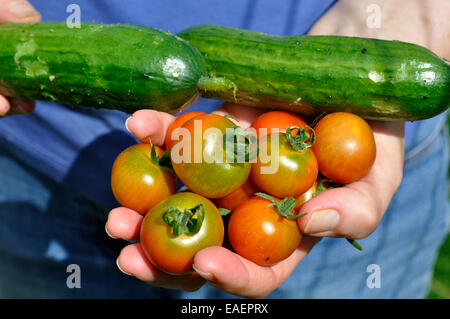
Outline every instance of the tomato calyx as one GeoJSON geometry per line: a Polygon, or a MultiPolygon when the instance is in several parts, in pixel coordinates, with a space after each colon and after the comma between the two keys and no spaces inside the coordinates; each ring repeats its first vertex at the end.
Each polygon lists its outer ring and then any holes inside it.
{"type": "Polygon", "coordinates": [[[192,235],[196,234],[200,229],[202,225],[204,219],[205,213],[203,205],[200,204],[190,209],[186,209],[182,210],[177,207],[172,206],[167,208],[162,217],[165,223],[172,227],[172,231],[175,236],[180,236],[181,234],[192,235]]]}
{"type": "Polygon", "coordinates": [[[258,140],[257,134],[253,131],[249,130],[244,130],[241,126],[234,125],[231,129],[227,129],[226,133],[223,136],[223,146],[226,152],[227,161],[239,163],[243,162],[247,162],[255,158],[258,154],[257,142],[258,140]]]}
{"type": "Polygon", "coordinates": [[[152,144],[151,153],[151,159],[154,164],[164,170],[176,175],[171,165],[171,156],[169,151],[165,151],[161,157],[158,157],[154,144],[152,144]]]}
{"type": "Polygon", "coordinates": [[[310,147],[315,143],[316,137],[314,130],[310,126],[304,127],[290,126],[286,131],[286,137],[288,142],[293,149],[300,152],[305,150],[310,147]],[[294,137],[293,130],[298,130],[294,137]],[[307,132],[306,127],[308,130],[307,132]]]}
{"type": "Polygon", "coordinates": [[[296,201],[294,197],[287,197],[279,201],[278,201],[273,197],[267,194],[263,193],[255,193],[255,195],[263,198],[272,202],[268,205],[273,206],[276,212],[281,216],[288,219],[296,219],[301,217],[307,214],[307,213],[292,215],[291,213],[294,209],[296,206],[296,201]]]}

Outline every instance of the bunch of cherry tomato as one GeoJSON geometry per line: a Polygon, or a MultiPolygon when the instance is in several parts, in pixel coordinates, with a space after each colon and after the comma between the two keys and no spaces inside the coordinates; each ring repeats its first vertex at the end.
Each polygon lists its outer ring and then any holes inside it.
{"type": "Polygon", "coordinates": [[[271,266],[289,257],[299,245],[302,237],[296,219],[303,217],[298,211],[304,203],[323,190],[359,180],[367,174],[375,160],[376,150],[373,133],[366,121],[354,114],[341,112],[329,114],[317,120],[313,127],[309,126],[304,119],[294,113],[282,111],[273,111],[262,114],[246,130],[239,126],[239,121],[231,117],[199,112],[189,112],[177,117],[167,132],[164,149],[152,144],[136,144],[123,151],[117,158],[112,169],[111,184],[114,195],[120,204],[145,215],[141,228],[140,239],[144,252],[152,263],[161,270],[171,274],[187,274],[193,271],[192,265],[195,254],[205,247],[225,245],[238,254],[262,266],[271,266]],[[187,191],[176,192],[178,179],[187,187],[187,191]],[[200,133],[200,140],[195,138],[200,133]]]}

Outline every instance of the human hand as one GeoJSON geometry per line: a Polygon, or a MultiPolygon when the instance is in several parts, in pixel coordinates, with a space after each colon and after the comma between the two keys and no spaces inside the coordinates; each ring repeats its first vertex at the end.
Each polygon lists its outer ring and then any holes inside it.
{"type": "MultiPolygon", "coordinates": [[[[261,267],[223,247],[209,247],[197,253],[194,260],[194,274],[185,276],[172,276],[156,269],[146,257],[139,243],[134,243],[127,246],[122,250],[117,260],[117,265],[122,271],[148,283],[153,286],[193,291],[198,289],[207,281],[211,284],[229,293],[241,296],[254,298],[265,296],[280,285],[290,274],[301,260],[319,239],[304,236],[299,247],[290,257],[271,267],[261,267]]],[[[166,131],[175,118],[168,114],[150,110],[142,110],[136,112],[127,122],[127,128],[141,141],[146,142],[150,140],[154,143],[159,145],[163,144],[166,131]]],[[[109,213],[106,230],[111,237],[132,240],[138,239],[143,216],[127,208],[119,207],[109,213]]],[[[233,115],[243,128],[247,128],[254,119],[264,111],[254,108],[225,103],[223,107],[213,113],[233,115]]]]}
{"type": "MultiPolygon", "coordinates": [[[[27,0],[0,0],[0,24],[11,23],[19,23],[36,22],[40,21],[41,17],[40,15],[27,0]]],[[[30,113],[34,110],[35,104],[33,101],[27,100],[23,100],[12,98],[7,98],[0,94],[0,116],[19,114],[25,114],[30,113]]]]}
{"type": "MultiPolygon", "coordinates": [[[[301,212],[310,212],[298,221],[301,230],[311,236],[344,237],[355,239],[367,237],[375,230],[382,218],[394,194],[401,183],[404,157],[404,122],[395,122],[369,121],[374,133],[377,149],[377,154],[375,162],[368,175],[358,181],[339,188],[322,193],[306,203],[302,208],[301,212]]],[[[311,29],[309,35],[341,35],[404,41],[424,46],[445,58],[449,59],[450,51],[448,44],[450,22],[446,14],[450,8],[450,3],[437,0],[422,1],[418,0],[398,0],[394,1],[384,0],[339,0],[311,29]],[[367,23],[369,5],[378,5],[380,12],[380,21],[379,28],[370,28],[367,23]]]]}
{"type": "MultiPolygon", "coordinates": [[[[147,282],[152,285],[191,291],[199,288],[207,281],[211,284],[227,292],[244,297],[263,297],[278,287],[290,275],[297,265],[321,237],[328,236],[332,237],[363,238],[371,234],[377,227],[402,179],[404,148],[404,122],[390,122],[368,121],[374,132],[377,149],[376,160],[368,175],[358,181],[337,189],[329,190],[318,195],[303,206],[301,212],[310,213],[299,220],[299,227],[306,234],[297,250],[287,259],[272,267],[260,267],[222,247],[210,247],[199,252],[194,259],[195,274],[188,276],[171,276],[158,271],[146,258],[139,243],[131,244],[123,249],[117,261],[118,266],[125,272],[147,282]]],[[[367,15],[365,7],[358,1],[341,0],[311,29],[310,34],[336,34],[401,40],[420,44],[419,40],[414,41],[408,34],[402,34],[395,24],[382,22],[382,30],[373,30],[368,28],[365,23],[367,15]]],[[[136,112],[128,122],[128,128],[141,142],[150,139],[157,144],[163,144],[165,131],[173,120],[173,116],[153,111],[144,110],[136,112]]],[[[111,210],[106,226],[107,232],[115,237],[130,240],[138,238],[143,216],[122,207],[111,210]]],[[[219,113],[233,114],[244,128],[258,115],[264,111],[226,103],[219,113]]],[[[370,4],[379,3],[384,13],[405,13],[405,8],[396,8],[387,1],[378,1],[371,0],[370,4]],[[387,11],[384,5],[388,5],[391,11],[387,11]]],[[[409,22],[418,22],[407,15],[403,14],[396,23],[403,25],[409,22]]],[[[445,56],[444,50],[439,53],[439,40],[428,43],[437,43],[435,53],[445,56]]],[[[423,34],[417,33],[417,39],[428,39],[423,34]]],[[[411,11],[412,16],[418,12],[411,11]]],[[[410,31],[411,27],[403,30],[410,31]]]]}
{"type": "MultiPolygon", "coordinates": [[[[271,267],[261,267],[223,247],[210,247],[202,250],[194,257],[194,274],[185,276],[175,276],[169,275],[155,268],[146,257],[139,242],[130,244],[122,250],[117,260],[117,265],[122,271],[154,286],[192,291],[199,289],[207,281],[211,284],[229,293],[250,298],[264,297],[283,283],[295,268],[322,236],[357,238],[364,238],[373,231],[387,206],[401,179],[403,156],[403,126],[393,122],[388,125],[375,121],[371,122],[378,150],[376,160],[368,176],[359,181],[338,189],[333,189],[318,195],[303,206],[302,211],[307,212],[311,215],[320,210],[332,208],[337,209],[340,219],[338,226],[326,232],[316,232],[317,222],[310,224],[306,230],[306,223],[301,222],[312,220],[308,215],[300,218],[299,227],[305,232],[310,232],[312,236],[304,235],[299,247],[290,257],[271,267]],[[390,173],[391,181],[383,177],[386,171],[390,173]],[[348,201],[353,202],[356,207],[350,205],[350,210],[346,205],[348,201]],[[375,207],[377,212],[370,211],[375,207]],[[340,195],[346,200],[341,201],[340,195]]],[[[165,138],[165,133],[174,119],[172,115],[151,110],[136,111],[126,124],[128,129],[142,142],[150,141],[161,146],[165,138]]],[[[106,227],[107,233],[112,237],[131,241],[139,238],[140,228],[144,217],[138,213],[125,207],[119,207],[110,211],[106,227]]],[[[265,110],[226,103],[214,113],[233,115],[243,128],[247,128],[254,119],[265,110]]]]}

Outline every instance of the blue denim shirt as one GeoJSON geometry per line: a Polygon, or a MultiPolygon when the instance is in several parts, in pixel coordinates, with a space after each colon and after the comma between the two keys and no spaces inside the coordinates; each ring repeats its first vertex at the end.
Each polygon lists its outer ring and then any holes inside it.
{"type": "MultiPolygon", "coordinates": [[[[124,121],[128,115],[118,111],[88,109],[79,107],[69,108],[52,103],[38,102],[36,112],[28,116],[16,116],[0,120],[0,290],[0,296],[15,297],[130,297],[217,298],[230,296],[208,285],[193,293],[151,287],[119,272],[115,265],[115,259],[126,242],[108,238],[103,230],[108,208],[117,206],[109,186],[110,170],[116,154],[137,141],[124,129],[124,121]],[[82,277],[81,288],[67,288],[67,266],[73,263],[80,266],[82,277]]],[[[284,283],[268,297],[278,298],[396,298],[423,297],[427,290],[437,249],[448,229],[449,213],[447,197],[448,135],[444,132],[445,114],[429,120],[407,125],[407,137],[404,179],[381,223],[374,233],[360,242],[366,249],[361,252],[356,250],[343,239],[325,238],[313,249],[284,283]],[[369,288],[368,281],[374,264],[381,272],[380,288],[369,288]]],[[[134,23],[169,30],[174,33],[190,25],[204,23],[222,24],[276,34],[304,34],[311,26],[335,1],[295,1],[228,1],[202,0],[191,2],[176,0],[170,2],[157,0],[147,1],[79,1],[82,21],[134,23]]],[[[37,0],[31,1],[47,21],[64,21],[67,16],[66,9],[72,1],[37,0]]],[[[219,101],[201,99],[190,110],[212,111],[220,105],[219,101]]]]}
{"type": "MultiPolygon", "coordinates": [[[[4,118],[0,127],[0,143],[10,151],[18,155],[23,161],[57,181],[69,185],[93,200],[109,206],[117,205],[108,183],[111,167],[116,156],[124,149],[137,141],[125,130],[124,122],[129,115],[118,111],[86,109],[80,107],[70,108],[53,103],[38,102],[36,110],[31,116],[4,118]]],[[[128,23],[152,27],[176,33],[187,27],[197,24],[220,24],[236,27],[241,27],[274,34],[305,33],[318,18],[333,4],[335,0],[272,1],[268,0],[252,1],[234,0],[230,1],[208,0],[187,1],[181,0],[173,0],[169,2],[161,0],[130,0],[125,2],[117,0],[80,0],[75,3],[81,8],[81,22],[128,23]]],[[[70,14],[65,11],[73,1],[49,0],[35,0],[30,2],[41,12],[44,21],[66,21],[70,14]]],[[[191,109],[214,110],[220,106],[221,101],[202,99],[191,109]]]]}

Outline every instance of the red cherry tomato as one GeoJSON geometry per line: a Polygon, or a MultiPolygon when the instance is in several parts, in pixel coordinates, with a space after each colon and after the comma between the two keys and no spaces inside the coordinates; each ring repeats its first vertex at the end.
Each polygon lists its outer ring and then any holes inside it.
{"type": "Polygon", "coordinates": [[[323,176],[336,182],[342,184],[347,184],[360,179],[367,174],[375,161],[376,153],[376,146],[373,133],[367,122],[355,114],[342,112],[336,112],[328,115],[319,120],[314,128],[316,135],[316,141],[312,148],[317,158],[319,169],[323,176]]]}
{"type": "Polygon", "coordinates": [[[260,190],[251,179],[247,179],[247,181],[240,187],[228,195],[224,197],[213,200],[217,207],[226,209],[232,211],[238,206],[249,199],[253,197],[255,193],[260,192],[260,190]]]}
{"type": "Polygon", "coordinates": [[[271,266],[287,258],[293,253],[300,243],[302,236],[299,230],[295,219],[289,219],[281,215],[277,211],[277,206],[270,200],[256,196],[246,201],[240,205],[232,212],[228,225],[228,235],[231,245],[236,253],[249,260],[261,266],[271,266]]]}
{"type": "Polygon", "coordinates": [[[250,127],[255,129],[259,139],[264,136],[271,133],[271,129],[277,129],[281,132],[285,133],[287,129],[291,126],[302,127],[307,127],[307,123],[298,115],[294,113],[285,111],[269,111],[271,112],[264,113],[255,119],[250,127]]]}
{"type": "Polygon", "coordinates": [[[141,228],[140,237],[141,245],[147,258],[159,269],[167,273],[177,275],[185,275],[193,272],[192,266],[195,254],[199,251],[207,247],[214,246],[221,246],[224,238],[224,227],[221,215],[218,210],[211,201],[197,194],[186,192],[180,192],[169,197],[151,209],[144,219],[141,228]]]}
{"type": "MultiPolygon", "coordinates": [[[[141,214],[145,214],[154,206],[164,199],[175,193],[177,186],[177,179],[175,175],[169,171],[164,169],[153,160],[151,154],[152,144],[136,144],[126,149],[118,155],[113,165],[111,177],[111,187],[114,195],[117,200],[122,206],[135,210],[141,214]]],[[[161,157],[165,151],[155,145],[156,156],[161,157]]]]}

